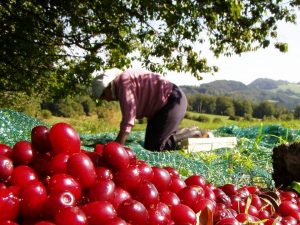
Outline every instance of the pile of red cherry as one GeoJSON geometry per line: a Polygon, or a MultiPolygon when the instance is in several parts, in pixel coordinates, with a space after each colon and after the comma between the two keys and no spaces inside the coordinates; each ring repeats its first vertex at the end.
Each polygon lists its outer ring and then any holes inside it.
{"type": "Polygon", "coordinates": [[[41,125],[33,128],[31,134],[31,141],[19,140],[14,146],[0,145],[0,225],[14,225],[18,224],[33,225],[134,225],[184,225],[209,224],[224,225],[247,224],[292,225],[300,224],[300,201],[298,195],[291,191],[272,191],[264,192],[255,186],[244,186],[239,188],[235,185],[229,184],[217,187],[208,182],[200,175],[193,175],[183,179],[175,168],[152,166],[145,161],[137,159],[134,151],[115,142],[110,142],[104,145],[98,144],[92,152],[82,149],[79,135],[71,126],[65,123],[58,123],[49,128],[41,125]]]}

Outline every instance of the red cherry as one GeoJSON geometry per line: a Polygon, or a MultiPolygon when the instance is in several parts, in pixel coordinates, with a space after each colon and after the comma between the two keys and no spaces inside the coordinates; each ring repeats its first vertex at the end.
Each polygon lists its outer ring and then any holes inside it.
{"type": "Polygon", "coordinates": [[[137,156],[135,152],[131,149],[127,147],[124,147],[129,157],[129,163],[131,164],[135,164],[137,159],[137,156]]]}
{"type": "Polygon", "coordinates": [[[9,157],[2,155],[0,155],[0,182],[2,181],[6,181],[11,177],[13,170],[13,162],[9,157]]]}
{"type": "Polygon", "coordinates": [[[226,184],[220,187],[220,189],[224,191],[225,194],[229,196],[234,195],[238,194],[237,193],[237,189],[236,185],[232,184],[226,184]]]}
{"type": "Polygon", "coordinates": [[[244,213],[239,213],[235,218],[241,223],[245,223],[246,221],[249,222],[255,222],[257,219],[254,217],[248,214],[244,213]]]}
{"type": "Polygon", "coordinates": [[[145,180],[141,182],[140,182],[131,193],[132,193],[133,198],[142,203],[148,209],[152,207],[158,203],[159,199],[159,194],[156,188],[151,182],[145,180]]]}
{"type": "Polygon", "coordinates": [[[247,207],[246,205],[241,205],[240,208],[240,212],[245,213],[246,213],[255,217],[258,217],[259,213],[256,207],[252,205],[249,205],[248,208],[247,207]],[[246,207],[247,209],[247,210],[246,212],[246,207]]]}
{"type": "Polygon", "coordinates": [[[206,186],[206,181],[203,176],[199,175],[192,175],[188,177],[185,181],[187,185],[194,185],[204,187],[206,186]]]}
{"type": "Polygon", "coordinates": [[[204,192],[202,188],[199,186],[187,186],[178,192],[178,194],[177,194],[180,199],[180,202],[188,206],[194,210],[195,209],[194,206],[196,205],[196,201],[197,202],[199,198],[200,200],[200,195],[204,192]]]}
{"type": "Polygon", "coordinates": [[[82,206],[82,210],[83,210],[87,218],[88,222],[89,225],[93,225],[104,224],[109,221],[118,216],[112,204],[106,201],[93,201],[82,206]]]}
{"type": "MultiPolygon", "coordinates": [[[[57,225],[49,221],[40,221],[34,224],[35,225],[57,225]]],[[[1,223],[1,225],[2,225],[2,224],[1,223]]]]}
{"type": "Polygon", "coordinates": [[[90,158],[93,163],[94,167],[98,167],[105,164],[103,162],[103,157],[98,154],[97,152],[93,152],[82,150],[80,150],[84,153],[90,158]]]}
{"type": "Polygon", "coordinates": [[[31,132],[31,141],[32,145],[38,152],[43,153],[49,152],[51,149],[51,145],[49,139],[49,128],[43,125],[39,125],[34,127],[31,132]]]}
{"type": "Polygon", "coordinates": [[[169,173],[171,177],[179,177],[180,175],[178,171],[174,168],[169,166],[165,166],[164,168],[163,166],[163,169],[167,170],[169,173]]]}
{"type": "Polygon", "coordinates": [[[237,190],[237,195],[241,197],[243,199],[245,199],[249,197],[250,195],[250,193],[246,186],[242,187],[237,190]]]}
{"type": "Polygon", "coordinates": [[[0,183],[0,192],[2,189],[6,189],[7,187],[5,183],[1,182],[0,183]]]}
{"type": "Polygon", "coordinates": [[[177,204],[179,205],[174,205],[171,210],[171,217],[175,223],[176,224],[185,224],[196,225],[196,215],[193,210],[189,207],[183,204],[177,204]]]}
{"type": "Polygon", "coordinates": [[[36,153],[33,149],[30,142],[26,141],[19,141],[13,146],[12,157],[13,161],[15,165],[19,165],[23,164],[26,165],[30,163],[33,159],[36,153]]]}
{"type": "Polygon", "coordinates": [[[10,179],[10,183],[13,185],[19,186],[21,187],[27,185],[28,182],[34,180],[38,180],[38,177],[36,173],[31,167],[25,165],[21,165],[14,168],[10,179]]]}
{"type": "Polygon", "coordinates": [[[169,191],[165,191],[161,193],[160,194],[160,201],[164,203],[171,208],[175,205],[178,205],[180,203],[180,199],[176,193],[169,191]]]}
{"type": "Polygon", "coordinates": [[[284,201],[279,205],[278,212],[279,212],[281,216],[291,216],[297,219],[298,219],[299,212],[300,210],[298,206],[290,201],[284,201]]]}
{"type": "Polygon", "coordinates": [[[49,140],[52,148],[51,153],[54,155],[63,152],[70,154],[76,153],[80,152],[81,148],[81,143],[79,134],[77,133],[73,127],[68,124],[61,122],[62,123],[57,123],[52,126],[49,132],[49,140]]]}
{"type": "Polygon", "coordinates": [[[121,203],[126,200],[131,198],[131,194],[129,192],[122,188],[117,186],[115,186],[114,195],[111,201],[111,202],[116,210],[118,211],[118,209],[121,203]]]}
{"type": "Polygon", "coordinates": [[[103,151],[104,145],[103,144],[96,144],[95,149],[94,147],[94,152],[98,153],[101,157],[103,155],[103,151]]]}
{"type": "Polygon", "coordinates": [[[105,167],[97,167],[96,166],[95,171],[96,169],[97,179],[103,179],[112,180],[113,178],[113,173],[109,168],[105,167]]]}
{"type": "Polygon", "coordinates": [[[118,210],[120,217],[124,219],[126,221],[131,224],[138,225],[144,225],[148,223],[149,217],[148,212],[144,205],[140,202],[132,199],[129,199],[122,202],[123,203],[119,206],[119,210],[118,210]]]}
{"type": "Polygon", "coordinates": [[[284,225],[280,222],[282,221],[279,221],[273,218],[272,218],[268,219],[268,220],[264,222],[264,225],[284,225]]]}
{"type": "Polygon", "coordinates": [[[88,224],[86,215],[85,214],[82,209],[81,209],[78,207],[67,207],[69,208],[65,208],[56,212],[54,216],[54,221],[56,225],[63,225],[67,224],[74,225],[86,225],[88,224]]]}
{"type": "Polygon", "coordinates": [[[136,166],[132,165],[129,166],[118,171],[114,174],[114,179],[116,184],[121,187],[129,191],[132,190],[140,183],[141,179],[138,168],[136,166]]]}
{"type": "Polygon", "coordinates": [[[181,190],[187,186],[184,180],[179,177],[175,176],[171,176],[171,182],[169,186],[169,190],[174,192],[177,193],[181,190]]]}
{"type": "Polygon", "coordinates": [[[213,190],[215,190],[210,188],[211,187],[205,186],[204,188],[205,198],[211,199],[212,201],[216,201],[216,196],[213,190]]]}
{"type": "Polygon", "coordinates": [[[70,175],[66,174],[61,173],[63,174],[56,174],[51,177],[49,181],[47,189],[48,189],[49,194],[57,193],[66,191],[71,192],[74,196],[77,201],[81,196],[81,188],[80,184],[70,175]]]}
{"type": "Polygon", "coordinates": [[[116,171],[127,168],[129,165],[130,161],[129,156],[127,152],[124,147],[120,144],[116,142],[110,142],[106,144],[103,149],[103,157],[104,159],[110,167],[112,169],[116,171]]]}
{"type": "Polygon", "coordinates": [[[145,180],[152,181],[154,174],[152,167],[146,162],[142,160],[137,160],[137,161],[136,165],[139,170],[140,175],[141,179],[141,180],[145,180]]]}
{"type": "Polygon", "coordinates": [[[222,219],[215,224],[216,225],[240,225],[239,221],[234,218],[224,218],[222,219]]]}
{"type": "Polygon", "coordinates": [[[242,199],[242,198],[236,195],[232,195],[231,197],[230,195],[231,203],[231,208],[237,211],[240,211],[241,207],[243,207],[245,205],[245,201],[243,200],[242,199]]]}
{"type": "Polygon", "coordinates": [[[280,198],[284,198],[286,200],[290,201],[297,198],[298,197],[296,193],[292,191],[280,191],[280,198]]]}
{"type": "Polygon", "coordinates": [[[214,190],[213,190],[215,194],[216,198],[216,202],[218,203],[222,203],[223,204],[228,208],[230,208],[232,204],[231,201],[231,200],[221,189],[217,188],[214,190]]]}
{"type": "Polygon", "coordinates": [[[15,220],[19,212],[19,208],[20,202],[19,204],[19,199],[15,193],[10,190],[12,189],[2,189],[0,192],[0,221],[10,220],[13,221],[15,220]]]}
{"type": "Polygon", "coordinates": [[[254,194],[252,194],[251,197],[251,205],[255,206],[259,211],[263,205],[263,203],[261,199],[258,195],[254,194]]]}
{"type": "Polygon", "coordinates": [[[119,217],[116,217],[110,220],[106,223],[104,224],[107,225],[128,225],[128,223],[124,220],[119,217]]]}
{"type": "Polygon", "coordinates": [[[51,156],[47,153],[40,153],[36,154],[34,159],[29,165],[30,167],[34,169],[36,173],[40,176],[45,175],[45,176],[50,174],[49,171],[49,163],[51,159],[51,156]]]}
{"type": "Polygon", "coordinates": [[[267,219],[269,219],[271,216],[272,215],[268,212],[270,211],[268,211],[264,209],[265,210],[260,210],[258,216],[258,218],[262,220],[267,219]]]}
{"type": "Polygon", "coordinates": [[[69,158],[70,155],[68,153],[64,152],[63,152],[55,155],[49,162],[48,171],[49,169],[49,174],[52,175],[60,173],[67,173],[67,162],[69,158]]]}
{"type": "Polygon", "coordinates": [[[20,189],[20,200],[21,198],[20,207],[20,215],[24,217],[25,218],[38,218],[41,214],[45,203],[47,198],[47,192],[45,187],[40,181],[34,180],[29,182],[24,186],[20,189]]]}
{"type": "Polygon", "coordinates": [[[261,191],[260,190],[257,186],[245,186],[251,195],[252,194],[260,194],[261,191]]]}
{"type": "Polygon", "coordinates": [[[0,155],[1,155],[11,158],[12,154],[12,150],[13,152],[12,148],[7,145],[0,143],[0,155]]]}
{"type": "Polygon", "coordinates": [[[293,218],[295,217],[289,216],[285,216],[287,217],[283,217],[281,222],[284,224],[289,225],[297,225],[298,223],[297,224],[297,219],[293,218]]]}
{"type": "Polygon", "coordinates": [[[205,209],[206,208],[207,208],[211,211],[214,212],[216,209],[216,204],[213,200],[205,198],[199,200],[195,203],[194,207],[194,211],[197,213],[205,209]]]}
{"type": "Polygon", "coordinates": [[[156,187],[159,192],[167,191],[171,182],[171,177],[168,171],[164,169],[159,167],[154,166],[152,167],[154,174],[152,181],[152,182],[156,187]]]}
{"type": "Polygon", "coordinates": [[[88,191],[88,196],[91,201],[110,201],[113,199],[114,195],[115,187],[115,183],[111,180],[99,179],[101,180],[98,180],[94,183],[91,186],[88,191]]]}
{"type": "Polygon", "coordinates": [[[234,216],[232,215],[231,211],[225,208],[226,209],[216,209],[213,215],[213,221],[217,222],[225,218],[234,218],[234,216]]]}
{"type": "Polygon", "coordinates": [[[48,196],[46,201],[44,205],[44,216],[47,218],[51,218],[59,211],[65,208],[71,207],[75,206],[76,202],[74,195],[70,192],[66,191],[62,192],[56,192],[49,195],[48,196]]]}
{"type": "Polygon", "coordinates": [[[149,219],[149,221],[148,225],[166,225],[169,219],[167,217],[164,213],[159,211],[159,210],[155,208],[152,208],[148,209],[149,219]]]}
{"type": "Polygon", "coordinates": [[[95,182],[96,178],[96,173],[95,168],[92,161],[91,160],[86,154],[82,153],[73,153],[69,158],[67,162],[67,172],[77,180],[83,189],[88,188],[95,182]]]}

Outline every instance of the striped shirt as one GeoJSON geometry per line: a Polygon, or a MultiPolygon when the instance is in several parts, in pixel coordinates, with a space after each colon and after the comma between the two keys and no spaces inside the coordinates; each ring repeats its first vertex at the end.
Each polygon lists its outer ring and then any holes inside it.
{"type": "Polygon", "coordinates": [[[173,84],[161,75],[156,73],[145,70],[137,69],[129,69],[126,70],[116,78],[114,79],[113,83],[117,100],[119,101],[122,114],[122,120],[120,126],[121,131],[130,132],[134,124],[135,119],[150,118],[164,106],[167,102],[169,96],[172,91],[173,84]]]}

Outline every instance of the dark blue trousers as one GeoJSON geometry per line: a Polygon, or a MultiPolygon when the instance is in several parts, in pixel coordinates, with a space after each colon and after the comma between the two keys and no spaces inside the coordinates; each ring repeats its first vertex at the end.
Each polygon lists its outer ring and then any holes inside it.
{"type": "Polygon", "coordinates": [[[150,150],[155,151],[172,150],[176,150],[176,144],[173,136],[178,129],[180,123],[184,117],[186,113],[187,107],[187,100],[185,95],[181,89],[175,85],[174,85],[171,93],[169,97],[166,105],[155,114],[152,118],[148,119],[148,123],[147,125],[145,137],[144,148],[150,150]]]}

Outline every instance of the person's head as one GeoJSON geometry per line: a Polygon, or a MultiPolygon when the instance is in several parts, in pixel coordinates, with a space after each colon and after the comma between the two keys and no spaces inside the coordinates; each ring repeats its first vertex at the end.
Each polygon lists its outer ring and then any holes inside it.
{"type": "Polygon", "coordinates": [[[123,72],[123,71],[117,68],[113,68],[111,69],[105,70],[104,72],[98,75],[93,79],[92,84],[92,93],[94,97],[98,98],[102,98],[106,100],[112,100],[110,95],[112,95],[112,88],[111,90],[112,85],[113,84],[111,84],[114,79],[123,72]]]}

